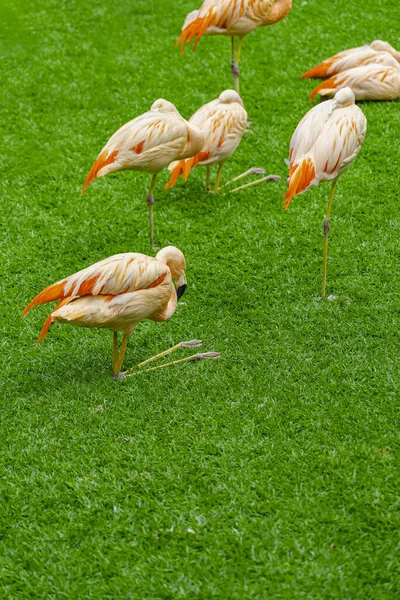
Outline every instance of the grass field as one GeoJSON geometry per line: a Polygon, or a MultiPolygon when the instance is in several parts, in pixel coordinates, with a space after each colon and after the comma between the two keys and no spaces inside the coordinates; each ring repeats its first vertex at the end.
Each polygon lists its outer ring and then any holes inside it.
{"type": "Polygon", "coordinates": [[[102,258],[125,250],[150,253],[145,195],[149,179],[145,174],[121,173],[98,180],[82,197],[80,190],[92,162],[111,134],[122,124],[147,109],[159,96],[171,100],[185,117],[231,85],[228,39],[206,38],[183,59],[173,46],[185,14],[197,6],[193,0],[117,0],[103,3],[73,0],[3,0],[0,30],[3,73],[1,89],[1,327],[2,355],[0,462],[0,597],[7,599],[285,599],[395,599],[400,588],[399,547],[399,214],[400,102],[360,104],[368,119],[368,135],[358,159],[339,183],[331,220],[328,292],[339,296],[337,302],[320,302],[323,239],[322,224],[330,186],[322,185],[295,199],[287,213],[282,208],[289,140],[296,125],[309,107],[307,101],[314,82],[297,79],[302,72],[336,51],[381,38],[400,48],[400,8],[390,0],[366,1],[295,0],[291,15],[275,27],[260,29],[244,40],[241,91],[255,135],[247,134],[225,171],[225,180],[254,165],[282,176],[282,181],[228,195],[206,195],[202,168],[169,192],[162,190],[169,174],[161,174],[155,205],[156,243],[181,247],[187,258],[188,289],[173,318],[165,323],[142,322],[129,343],[126,367],[181,340],[201,338],[205,349],[221,351],[221,359],[114,382],[111,376],[111,333],[54,326],[43,344],[32,347],[50,307],[41,307],[20,320],[21,310],[41,288],[102,258]]]}

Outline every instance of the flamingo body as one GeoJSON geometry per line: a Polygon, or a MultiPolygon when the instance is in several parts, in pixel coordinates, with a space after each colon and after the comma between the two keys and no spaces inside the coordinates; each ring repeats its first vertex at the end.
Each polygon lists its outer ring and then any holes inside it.
{"type": "Polygon", "coordinates": [[[200,131],[181,116],[173,104],[165,100],[161,99],[155,102],[149,111],[137,117],[120,128],[110,139],[99,154],[86,179],[82,191],[96,178],[112,172],[130,169],[140,171],[145,171],[156,174],[169,164],[173,160],[186,158],[195,154],[201,149],[204,141],[200,131]]]}
{"type": "Polygon", "coordinates": [[[396,66],[390,66],[371,64],[354,68],[340,73],[324,81],[313,90],[310,95],[310,103],[316,95],[327,96],[334,94],[342,88],[349,87],[353,90],[356,100],[378,100],[376,101],[394,100],[400,97],[400,65],[398,62],[396,66]]]}
{"type": "Polygon", "coordinates": [[[397,52],[391,45],[383,41],[377,40],[368,45],[362,46],[343,51],[325,60],[302,75],[303,78],[324,78],[332,76],[352,68],[373,64],[379,64],[389,66],[396,66],[400,61],[400,52],[397,52]]]}
{"type": "Polygon", "coordinates": [[[168,167],[171,172],[171,178],[166,187],[173,187],[181,174],[186,182],[192,168],[198,165],[206,166],[223,163],[230,158],[237,148],[247,127],[247,113],[240,97],[234,90],[225,90],[218,98],[204,105],[194,113],[188,122],[199,128],[204,138],[204,145],[196,155],[188,159],[174,162],[168,167]]]}
{"type": "Polygon", "coordinates": [[[188,14],[185,21],[177,43],[182,42],[182,55],[186,44],[195,38],[195,48],[203,35],[222,35],[242,38],[258,27],[272,24],[284,18],[291,8],[292,0],[249,0],[205,0],[199,10],[195,10],[188,14]]]}
{"type": "Polygon", "coordinates": [[[362,111],[354,103],[354,94],[350,88],[344,88],[337,93],[334,99],[320,104],[312,108],[301,120],[292,137],[290,144],[290,158],[288,190],[285,196],[284,208],[288,208],[292,199],[297,195],[305,191],[311,186],[317,185],[322,181],[337,179],[350,165],[359,152],[366,133],[366,119],[362,111]]]}
{"type": "Polygon", "coordinates": [[[184,290],[186,283],[184,271],[186,267],[184,255],[177,248],[170,246],[161,250],[155,258],[138,253],[125,253],[112,256],[74,274],[46,288],[35,297],[24,310],[22,317],[34,306],[57,300],[60,302],[46,320],[38,341],[43,340],[51,324],[56,321],[78,327],[105,328],[130,336],[139,322],[145,319],[160,321],[168,319],[175,311],[178,297],[184,290]],[[178,287],[178,292],[173,282],[175,280],[178,287]]]}

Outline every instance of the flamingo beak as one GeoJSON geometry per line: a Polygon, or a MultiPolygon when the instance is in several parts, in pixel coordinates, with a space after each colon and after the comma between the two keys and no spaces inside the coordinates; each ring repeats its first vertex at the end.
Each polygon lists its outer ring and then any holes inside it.
{"type": "Polygon", "coordinates": [[[185,274],[183,273],[182,275],[176,283],[177,299],[179,300],[184,293],[187,287],[187,284],[185,274]]]}
{"type": "Polygon", "coordinates": [[[179,300],[184,293],[187,287],[187,284],[185,284],[177,288],[177,297],[179,300]]]}

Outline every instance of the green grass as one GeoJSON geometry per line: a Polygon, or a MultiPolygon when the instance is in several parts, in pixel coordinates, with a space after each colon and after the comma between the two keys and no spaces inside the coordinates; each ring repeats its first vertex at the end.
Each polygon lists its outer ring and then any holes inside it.
{"type": "Polygon", "coordinates": [[[194,0],[119,0],[104,3],[73,0],[3,0],[0,27],[2,67],[1,106],[1,354],[3,358],[0,451],[0,597],[7,599],[204,599],[396,599],[400,586],[399,551],[399,215],[399,102],[361,104],[368,120],[367,137],[359,157],[338,184],[331,221],[328,291],[339,296],[338,302],[319,302],[322,266],[322,222],[330,186],[322,185],[295,199],[288,213],[282,207],[289,141],[296,124],[309,107],[306,100],[314,82],[297,79],[302,72],[336,51],[380,38],[400,47],[399,8],[391,0],[364,1],[296,0],[291,15],[278,25],[252,33],[244,42],[241,87],[255,135],[247,135],[225,170],[225,180],[254,165],[282,175],[282,181],[231,195],[209,196],[203,191],[205,170],[197,169],[186,183],[164,192],[165,172],[156,191],[156,242],[180,246],[188,260],[188,290],[174,317],[163,325],[145,321],[137,329],[128,348],[126,367],[185,338],[203,338],[205,350],[221,351],[222,359],[167,370],[115,383],[111,377],[111,335],[107,332],[54,326],[43,344],[32,347],[50,307],[41,307],[20,320],[21,309],[43,287],[102,258],[124,250],[150,253],[145,197],[148,175],[125,172],[100,179],[81,197],[80,189],[92,162],[110,135],[122,124],[147,109],[158,96],[172,100],[186,117],[231,84],[228,39],[206,38],[183,59],[173,45],[186,12],[196,7],[194,0]]]}

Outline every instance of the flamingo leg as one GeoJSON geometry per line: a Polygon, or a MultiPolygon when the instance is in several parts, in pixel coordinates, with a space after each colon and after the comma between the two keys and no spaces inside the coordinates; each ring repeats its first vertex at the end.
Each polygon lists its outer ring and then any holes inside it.
{"type": "Polygon", "coordinates": [[[157,360],[179,349],[181,349],[201,346],[202,342],[201,340],[192,340],[187,342],[181,342],[166,350],[145,360],[134,367],[129,369],[122,374],[125,375],[133,371],[138,368],[141,368],[145,366],[149,363],[157,360]]]}
{"type": "Polygon", "coordinates": [[[263,174],[263,176],[266,172],[267,171],[263,168],[251,168],[246,171],[235,177],[227,182],[222,186],[220,187],[225,187],[236,181],[237,181],[249,175],[256,174],[263,174]]]}
{"type": "Polygon", "coordinates": [[[230,193],[236,192],[242,189],[244,189],[257,184],[270,181],[277,181],[281,180],[281,177],[276,175],[270,175],[254,181],[253,181],[238,187],[232,190],[230,190],[230,193]]]}
{"type": "Polygon", "coordinates": [[[113,365],[113,369],[114,379],[118,379],[120,377],[120,373],[123,361],[126,351],[129,340],[130,335],[124,335],[123,338],[118,356],[117,356],[115,361],[113,365]]]}
{"type": "Polygon", "coordinates": [[[205,353],[200,353],[181,359],[171,362],[160,365],[146,369],[129,373],[125,376],[128,377],[135,376],[141,373],[144,373],[164,368],[183,363],[200,361],[206,359],[216,359],[220,357],[220,353],[214,352],[209,352],[205,353]]]}
{"type": "MultiPolygon", "coordinates": [[[[233,77],[234,85],[234,89],[238,94],[239,92],[239,71],[235,58],[235,41],[233,35],[231,38],[231,66],[233,77]]],[[[239,44],[240,46],[240,42],[239,40],[239,44]]]]}
{"type": "Polygon", "coordinates": [[[118,356],[118,335],[116,331],[114,331],[113,334],[113,361],[112,365],[113,367],[113,371],[114,373],[115,366],[118,356]]]}
{"type": "Polygon", "coordinates": [[[243,38],[240,38],[238,44],[238,46],[236,56],[236,64],[238,68],[239,66],[239,62],[240,62],[242,46],[243,42],[243,38]]]}
{"type": "Polygon", "coordinates": [[[152,249],[154,249],[154,226],[153,213],[154,199],[153,192],[156,182],[157,174],[153,174],[151,182],[146,199],[149,209],[149,229],[150,241],[152,249]]]}
{"type": "Polygon", "coordinates": [[[214,187],[214,193],[216,193],[218,192],[221,178],[223,166],[224,166],[224,163],[220,163],[218,170],[216,179],[214,187]]]}
{"type": "Polygon", "coordinates": [[[210,192],[210,166],[208,165],[206,165],[206,191],[209,192],[210,192]]]}
{"type": "Polygon", "coordinates": [[[331,211],[332,205],[337,179],[335,179],[332,183],[331,189],[329,197],[328,206],[324,221],[324,258],[323,271],[322,294],[322,298],[326,298],[326,290],[327,268],[328,246],[328,236],[330,228],[330,224],[329,219],[331,211]]]}

